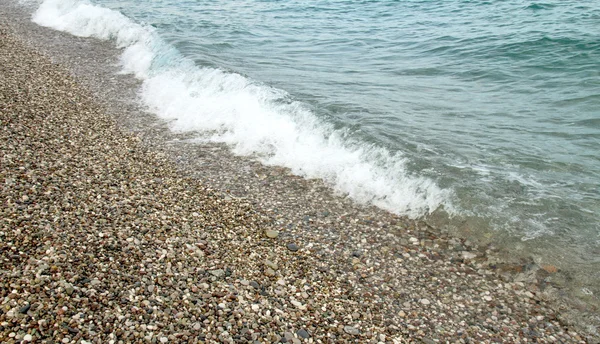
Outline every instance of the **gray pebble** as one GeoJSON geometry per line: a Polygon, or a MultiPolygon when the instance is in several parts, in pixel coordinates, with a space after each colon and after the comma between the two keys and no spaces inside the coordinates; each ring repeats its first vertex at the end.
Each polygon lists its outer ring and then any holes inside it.
{"type": "Polygon", "coordinates": [[[225,275],[225,271],[222,269],[217,269],[215,270],[210,270],[209,273],[214,276],[218,278],[223,276],[225,275]]]}
{"type": "Polygon", "coordinates": [[[357,328],[350,326],[344,326],[344,331],[349,334],[354,335],[359,335],[360,333],[360,332],[357,328]]]}
{"type": "Polygon", "coordinates": [[[299,329],[301,330],[297,331],[297,335],[300,337],[305,339],[310,337],[309,333],[304,329],[299,329]]]}

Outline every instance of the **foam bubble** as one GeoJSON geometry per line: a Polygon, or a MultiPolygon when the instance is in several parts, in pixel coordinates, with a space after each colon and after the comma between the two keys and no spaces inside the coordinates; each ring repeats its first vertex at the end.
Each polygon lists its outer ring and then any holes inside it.
{"type": "Polygon", "coordinates": [[[153,28],[139,25],[118,12],[78,0],[44,0],[32,18],[38,24],[80,36],[113,40],[118,47],[124,49],[121,59],[123,71],[134,75],[142,81],[141,99],[154,113],[170,122],[174,131],[199,131],[206,134],[210,140],[229,144],[235,154],[255,156],[265,164],[289,167],[295,174],[309,178],[321,178],[338,191],[360,202],[372,204],[396,213],[416,217],[429,213],[444,204],[449,209],[451,192],[439,188],[432,180],[408,173],[401,153],[392,154],[385,149],[350,137],[345,130],[335,130],[331,124],[322,120],[303,103],[291,100],[286,92],[257,83],[240,75],[213,68],[202,68],[181,56],[174,48],[160,39],[153,28]]]}

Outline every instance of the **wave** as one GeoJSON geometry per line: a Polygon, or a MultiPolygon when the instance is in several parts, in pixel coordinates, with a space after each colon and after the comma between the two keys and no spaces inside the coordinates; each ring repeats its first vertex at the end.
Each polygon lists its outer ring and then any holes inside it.
{"type": "Polygon", "coordinates": [[[37,24],[80,36],[114,41],[117,47],[123,49],[120,59],[123,72],[133,74],[142,81],[140,98],[147,107],[161,118],[169,121],[172,131],[199,131],[199,139],[227,143],[235,154],[256,156],[263,164],[289,167],[294,174],[309,178],[321,178],[337,191],[361,203],[372,204],[395,213],[416,218],[427,214],[443,206],[448,211],[452,209],[452,190],[439,188],[433,180],[409,173],[406,168],[406,161],[401,153],[393,153],[382,147],[362,141],[343,129],[338,129],[321,118],[305,104],[294,100],[286,92],[257,82],[238,74],[219,69],[199,66],[183,56],[172,46],[163,41],[153,27],[138,24],[119,12],[80,0],[44,0],[31,18],[37,24]]]}

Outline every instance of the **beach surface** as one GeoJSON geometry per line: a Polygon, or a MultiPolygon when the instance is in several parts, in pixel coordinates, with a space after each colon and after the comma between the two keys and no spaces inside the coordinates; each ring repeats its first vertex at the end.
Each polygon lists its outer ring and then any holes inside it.
{"type": "Polygon", "coordinates": [[[567,308],[555,298],[560,290],[539,283],[547,276],[560,273],[552,266],[533,269],[528,262],[506,264],[492,259],[493,245],[478,245],[377,209],[360,207],[326,189],[320,182],[294,177],[281,168],[265,167],[250,159],[231,159],[223,145],[182,147],[164,132],[165,124],[145,128],[142,117],[120,117],[107,99],[100,96],[74,70],[31,47],[23,27],[0,18],[0,203],[0,342],[92,343],[183,343],[210,342],[239,343],[324,343],[549,342],[578,343],[599,342],[593,327],[582,328],[574,323],[575,313],[589,314],[589,308],[567,308]]]}

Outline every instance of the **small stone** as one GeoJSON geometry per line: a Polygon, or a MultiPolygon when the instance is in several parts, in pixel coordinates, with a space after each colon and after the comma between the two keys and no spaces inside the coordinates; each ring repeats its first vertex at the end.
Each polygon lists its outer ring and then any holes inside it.
{"type": "Polygon", "coordinates": [[[293,334],[290,332],[286,332],[284,333],[284,337],[287,341],[291,341],[294,337],[295,338],[293,334]]]}
{"type": "Polygon", "coordinates": [[[74,287],[69,283],[65,283],[64,287],[65,289],[65,293],[66,291],[67,295],[72,295],[73,291],[74,291],[74,287]]]}
{"type": "Polygon", "coordinates": [[[401,318],[402,316],[402,318],[406,316],[406,313],[404,311],[400,311],[398,314],[401,318]]]}
{"type": "Polygon", "coordinates": [[[160,340],[161,343],[166,343],[168,342],[168,338],[166,337],[161,337],[160,340]]]}
{"type": "Polygon", "coordinates": [[[477,257],[477,254],[476,254],[472,252],[466,251],[462,251],[461,255],[464,260],[471,260],[477,257]]]}
{"type": "Polygon", "coordinates": [[[23,338],[24,341],[28,342],[32,341],[32,335],[30,334],[26,334],[23,338]]]}
{"type": "Polygon", "coordinates": [[[352,317],[355,321],[356,320],[360,318],[360,314],[356,312],[352,313],[352,317]]]}
{"type": "Polygon", "coordinates": [[[556,266],[550,265],[542,265],[541,268],[547,272],[551,274],[558,272],[558,268],[556,266]]]}
{"type": "Polygon", "coordinates": [[[269,268],[268,267],[265,271],[265,275],[271,277],[275,276],[275,271],[273,269],[269,268]]]}
{"type": "Polygon", "coordinates": [[[299,329],[301,330],[297,331],[297,335],[300,337],[305,339],[310,337],[309,333],[304,329],[299,329]]]}
{"type": "Polygon", "coordinates": [[[423,298],[425,299],[421,299],[420,302],[424,305],[429,305],[431,302],[427,299],[423,298]]]}
{"type": "Polygon", "coordinates": [[[274,270],[277,270],[278,269],[278,265],[275,263],[269,260],[265,260],[265,265],[274,270]]]}
{"type": "Polygon", "coordinates": [[[344,326],[344,331],[349,334],[354,335],[359,335],[360,333],[360,332],[357,328],[350,326],[344,326]]]}
{"type": "Polygon", "coordinates": [[[152,293],[154,291],[155,287],[154,285],[149,285],[147,288],[148,292],[152,293]]]}
{"type": "Polygon", "coordinates": [[[260,285],[255,281],[250,281],[249,285],[250,283],[250,287],[251,286],[256,289],[259,289],[260,287],[260,285]]]}
{"type": "Polygon", "coordinates": [[[290,251],[295,252],[299,250],[299,247],[294,243],[291,243],[287,244],[287,247],[290,251]]]}
{"type": "Polygon", "coordinates": [[[266,229],[265,234],[268,238],[277,238],[279,234],[279,232],[274,230],[267,230],[266,229]]]}
{"type": "Polygon", "coordinates": [[[293,305],[297,308],[301,310],[306,310],[307,307],[300,302],[295,300],[291,300],[292,305],[293,305]]]}
{"type": "Polygon", "coordinates": [[[101,281],[97,279],[93,279],[90,283],[91,286],[95,286],[101,284],[101,281]]]}
{"type": "Polygon", "coordinates": [[[209,271],[209,273],[218,278],[223,276],[225,273],[226,272],[222,269],[217,269],[209,271]]]}
{"type": "Polygon", "coordinates": [[[19,309],[19,313],[24,314],[26,314],[29,310],[31,306],[32,305],[28,304],[19,309]]]}

